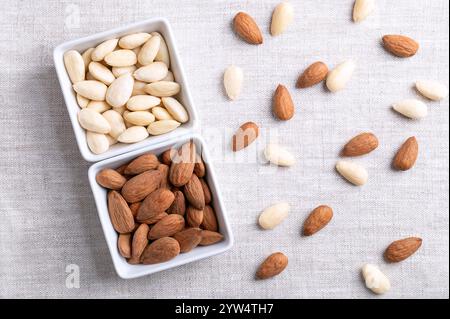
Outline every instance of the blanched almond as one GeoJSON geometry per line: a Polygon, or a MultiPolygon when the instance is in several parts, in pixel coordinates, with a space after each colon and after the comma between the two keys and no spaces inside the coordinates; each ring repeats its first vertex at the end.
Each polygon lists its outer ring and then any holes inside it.
{"type": "Polygon", "coordinates": [[[91,57],[92,51],[93,53],[94,48],[90,48],[86,50],[82,53],[83,62],[84,60],[85,72],[87,72],[88,71],[88,67],[91,61],[92,61],[91,57]]]}
{"type": "Polygon", "coordinates": [[[436,81],[428,80],[424,80],[420,81],[416,81],[416,88],[421,94],[429,99],[436,101],[441,100],[447,97],[449,92],[449,89],[443,84],[436,81]]]}
{"type": "Polygon", "coordinates": [[[179,122],[184,123],[188,121],[189,120],[189,116],[184,106],[174,98],[170,97],[163,97],[161,100],[166,109],[175,120],[179,122]]]}
{"type": "Polygon", "coordinates": [[[98,81],[92,80],[84,80],[86,81],[81,81],[74,84],[73,87],[74,91],[87,99],[99,101],[104,101],[106,96],[107,86],[103,83],[98,81]]]}
{"type": "Polygon", "coordinates": [[[98,62],[97,62],[92,61],[89,65],[89,72],[95,79],[100,81],[106,84],[106,85],[110,85],[115,79],[115,77],[111,71],[104,65],[98,62]]]}
{"type": "Polygon", "coordinates": [[[164,107],[156,106],[151,109],[152,114],[154,115],[157,120],[173,120],[173,118],[172,117],[164,107]]]}
{"type": "Polygon", "coordinates": [[[368,174],[365,168],[355,163],[346,161],[338,161],[337,165],[336,163],[336,168],[339,173],[346,179],[353,184],[357,186],[359,186],[363,185],[367,182],[368,178],[368,174]]]}
{"type": "Polygon", "coordinates": [[[129,112],[124,116],[125,120],[135,125],[142,126],[146,126],[151,123],[155,121],[155,118],[153,114],[147,111],[137,111],[133,112],[129,112]]]}
{"type": "Polygon", "coordinates": [[[124,67],[131,66],[135,64],[136,64],[137,60],[136,54],[131,50],[121,49],[122,50],[117,50],[110,53],[106,55],[104,59],[107,64],[114,67],[124,67]]]}
{"type": "Polygon", "coordinates": [[[116,47],[118,42],[118,39],[109,39],[111,40],[107,40],[100,44],[92,51],[91,56],[92,61],[96,61],[96,62],[100,61],[104,59],[106,55],[113,51],[116,47]]]}
{"type": "Polygon", "coordinates": [[[107,120],[111,127],[109,134],[110,135],[116,140],[126,129],[123,118],[122,118],[121,114],[114,110],[108,110],[101,115],[107,120]]]}
{"type": "Polygon", "coordinates": [[[112,72],[115,77],[118,77],[126,73],[131,73],[131,74],[138,68],[134,65],[130,66],[120,67],[114,67],[112,68],[112,72]]]}
{"type": "Polygon", "coordinates": [[[162,38],[153,36],[148,40],[146,41],[139,52],[138,56],[138,60],[140,64],[144,66],[149,64],[153,62],[159,50],[161,41],[161,39],[162,38]]]}
{"type": "Polygon", "coordinates": [[[117,139],[119,142],[124,143],[135,143],[143,140],[148,137],[148,133],[145,127],[139,126],[134,126],[127,128],[117,139]]]}
{"type": "Polygon", "coordinates": [[[147,83],[141,81],[135,80],[133,86],[132,96],[140,95],[144,95],[146,94],[145,89],[145,85],[146,87],[147,83]]]}
{"type": "Polygon", "coordinates": [[[80,108],[84,108],[87,107],[88,103],[89,103],[89,99],[86,98],[77,93],[76,95],[76,99],[78,104],[80,108]]]}
{"type": "Polygon", "coordinates": [[[174,120],[160,120],[150,124],[147,129],[149,134],[154,135],[159,135],[167,133],[177,128],[180,124],[180,123],[174,120]]]}
{"type": "Polygon", "coordinates": [[[147,65],[137,69],[133,74],[134,78],[140,81],[149,82],[156,82],[161,80],[165,77],[166,77],[168,70],[167,66],[162,62],[154,62],[147,65]]]}
{"type": "Polygon", "coordinates": [[[389,280],[385,274],[381,272],[381,271],[376,265],[370,264],[365,264],[362,268],[362,274],[365,281],[366,287],[372,291],[377,294],[383,294],[390,290],[391,285],[389,280]]]}
{"type": "Polygon", "coordinates": [[[337,65],[333,70],[329,72],[326,80],[326,84],[328,88],[331,92],[336,92],[344,88],[351,78],[356,65],[353,61],[349,60],[337,65]]]}
{"type": "Polygon", "coordinates": [[[106,94],[106,100],[111,106],[115,107],[119,107],[126,104],[130,97],[133,90],[133,86],[134,80],[131,74],[127,73],[114,80],[108,88],[106,94]]]}
{"type": "Polygon", "coordinates": [[[70,51],[65,52],[63,58],[66,70],[72,83],[77,83],[77,82],[85,80],[85,68],[84,61],[82,57],[78,51],[74,50],[70,50],[70,51]]]}
{"type": "Polygon", "coordinates": [[[225,70],[224,77],[224,85],[226,92],[228,96],[231,100],[235,100],[241,92],[243,80],[243,73],[242,69],[236,66],[232,65],[225,70]]]}
{"type": "Polygon", "coordinates": [[[375,0],[356,0],[354,4],[353,13],[353,18],[354,22],[360,22],[367,18],[372,12],[374,10],[375,4],[375,0]]]}
{"type": "Polygon", "coordinates": [[[427,105],[424,103],[416,99],[407,99],[393,104],[392,106],[394,110],[403,115],[409,118],[414,119],[419,119],[424,118],[427,114],[427,105]]]}
{"type": "Polygon", "coordinates": [[[104,101],[90,101],[87,106],[87,108],[95,111],[99,113],[102,113],[112,108],[111,107],[108,103],[107,103],[104,101]]]}
{"type": "Polygon", "coordinates": [[[278,4],[274,10],[272,17],[271,26],[271,35],[276,36],[284,32],[291,23],[292,23],[293,19],[294,11],[292,5],[288,2],[283,2],[278,4]]]}
{"type": "Polygon", "coordinates": [[[78,115],[78,119],[81,126],[85,129],[89,131],[106,134],[110,132],[111,127],[107,120],[99,113],[91,109],[86,108],[79,111],[78,115]]]}
{"type": "Polygon", "coordinates": [[[139,33],[136,33],[124,36],[125,37],[120,38],[118,44],[121,48],[126,49],[134,49],[141,46],[143,44],[151,37],[151,35],[147,33],[143,32],[139,33]]]}
{"type": "Polygon", "coordinates": [[[123,114],[127,109],[125,105],[118,107],[113,107],[112,109],[121,115],[123,115],[123,114]]]}
{"type": "Polygon", "coordinates": [[[265,209],[261,214],[259,218],[259,225],[264,229],[273,229],[283,221],[288,215],[290,207],[288,203],[283,202],[271,206],[265,209]]]}
{"type": "Polygon", "coordinates": [[[175,81],[174,75],[173,75],[172,71],[169,70],[167,73],[166,77],[161,80],[163,81],[175,81]]]}
{"type": "Polygon", "coordinates": [[[170,66],[170,56],[167,45],[162,35],[157,32],[152,32],[151,35],[154,36],[160,37],[160,46],[157,54],[155,58],[156,61],[160,61],[165,63],[169,68],[170,66]]]}
{"type": "Polygon", "coordinates": [[[270,144],[266,146],[264,153],[267,160],[271,163],[280,166],[291,166],[296,163],[295,162],[295,158],[294,157],[288,150],[281,146],[276,144],[270,144]]]}
{"type": "Polygon", "coordinates": [[[181,89],[180,85],[179,84],[175,82],[165,81],[158,81],[160,82],[156,82],[148,84],[144,88],[147,93],[154,96],[161,97],[167,97],[175,95],[179,93],[181,89]]]}
{"type": "Polygon", "coordinates": [[[86,134],[86,139],[90,150],[95,154],[100,154],[106,152],[109,148],[110,144],[105,134],[97,133],[89,131],[87,131],[86,134]]]}
{"type": "Polygon", "coordinates": [[[148,95],[136,95],[131,97],[128,101],[126,105],[129,110],[132,111],[141,111],[148,110],[160,104],[161,103],[161,99],[160,98],[148,95]]]}

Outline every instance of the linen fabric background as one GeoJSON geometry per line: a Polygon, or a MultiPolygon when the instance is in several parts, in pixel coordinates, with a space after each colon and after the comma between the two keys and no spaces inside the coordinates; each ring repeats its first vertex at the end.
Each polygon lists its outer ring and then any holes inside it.
{"type": "Polygon", "coordinates": [[[295,8],[295,20],[285,34],[272,38],[269,33],[271,14],[278,0],[250,1],[118,1],[1,1],[0,18],[0,131],[1,141],[0,164],[0,297],[121,298],[449,298],[449,109],[448,98],[440,102],[426,101],[412,88],[416,79],[433,79],[449,84],[449,3],[444,0],[377,0],[375,12],[362,24],[354,24],[351,19],[353,0],[332,1],[291,1],[295,8]],[[224,254],[139,279],[123,280],[116,276],[100,225],[87,177],[88,164],[80,156],[55,72],[52,57],[53,48],[62,42],[153,17],[166,17],[171,24],[192,95],[201,120],[201,132],[208,144],[235,238],[235,246],[224,254]],[[364,187],[353,187],[333,170],[345,141],[363,131],[373,131],[380,140],[380,147],[370,155],[352,159],[368,168],[369,180],[364,187]],[[344,91],[332,95],[321,84],[305,90],[294,89],[296,78],[312,61],[323,60],[330,68],[347,59],[354,59],[358,67],[344,91]],[[386,264],[381,254],[391,241],[413,235],[423,237],[423,246],[414,256],[398,264],[386,264]],[[232,17],[240,10],[250,13],[262,29],[265,44],[258,46],[248,45],[237,37],[231,28],[232,17]],[[385,34],[406,34],[422,45],[417,55],[406,60],[393,57],[382,48],[381,38],[385,34]],[[298,164],[288,169],[275,168],[263,163],[260,154],[266,143],[275,138],[295,154],[298,164]],[[367,262],[378,264],[391,280],[392,290],[383,296],[376,296],[366,289],[360,275],[360,267],[367,262]],[[296,106],[296,115],[290,122],[279,122],[271,114],[272,95],[279,82],[288,86],[296,106]],[[300,237],[301,225],[311,210],[322,203],[334,208],[334,218],[326,228],[311,238],[300,237]],[[414,134],[419,141],[420,153],[415,167],[406,173],[391,169],[392,158],[403,141],[414,134]],[[230,149],[231,134],[240,124],[250,120],[259,124],[262,132],[258,142],[235,156],[230,149]],[[257,226],[257,218],[262,209],[278,201],[289,201],[291,209],[288,219],[274,230],[264,231],[257,226]],[[282,274],[272,280],[256,281],[253,275],[261,261],[274,251],[283,251],[289,258],[289,265],[282,274]],[[419,98],[429,105],[429,116],[419,121],[411,121],[393,112],[389,105],[404,98],[419,98]],[[233,103],[226,98],[222,85],[223,70],[231,64],[242,67],[245,77],[242,95],[233,103]],[[66,266],[76,264],[80,270],[80,288],[66,288],[66,266]]]}

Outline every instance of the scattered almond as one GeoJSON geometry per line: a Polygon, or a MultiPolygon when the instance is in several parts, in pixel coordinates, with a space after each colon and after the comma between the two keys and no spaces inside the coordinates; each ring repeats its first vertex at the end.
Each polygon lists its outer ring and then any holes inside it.
{"type": "Polygon", "coordinates": [[[246,147],[250,144],[258,137],[259,133],[259,129],[257,125],[253,122],[247,122],[240,126],[240,127],[233,137],[232,142],[232,148],[234,152],[241,150],[246,147]]]}
{"type": "Polygon", "coordinates": [[[414,119],[419,119],[424,118],[427,114],[428,113],[426,104],[416,99],[407,99],[393,104],[392,106],[394,110],[403,115],[409,118],[414,119]]]}
{"type": "Polygon", "coordinates": [[[322,62],[318,61],[310,65],[299,77],[296,84],[296,88],[305,88],[313,86],[319,83],[325,79],[328,73],[328,68],[326,64],[322,62]]]}
{"type": "Polygon", "coordinates": [[[344,146],[342,154],[345,156],[358,156],[370,153],[377,148],[379,143],[377,137],[373,133],[365,132],[367,133],[362,133],[354,137],[344,146]]]}
{"type": "Polygon", "coordinates": [[[368,17],[371,14],[375,7],[375,0],[356,0],[354,4],[353,13],[353,21],[357,23],[362,21],[368,17]]]}
{"type": "Polygon", "coordinates": [[[406,36],[400,35],[385,35],[382,39],[385,49],[394,55],[404,58],[406,57],[410,57],[415,55],[419,48],[419,44],[414,40],[406,36]]]}
{"type": "Polygon", "coordinates": [[[384,255],[386,260],[390,262],[398,262],[402,261],[406,259],[412,255],[421,247],[422,243],[422,239],[417,237],[410,237],[406,238],[392,242],[387,248],[384,255]]]}
{"type": "Polygon", "coordinates": [[[240,93],[241,93],[243,81],[243,72],[241,68],[233,65],[231,65],[225,70],[224,75],[224,79],[223,79],[225,90],[228,96],[231,100],[236,100],[240,93]]]}
{"type": "Polygon", "coordinates": [[[347,84],[350,80],[355,69],[356,65],[353,61],[349,60],[340,64],[333,69],[328,74],[326,81],[326,85],[331,92],[336,92],[343,89],[347,84]]]}
{"type": "Polygon", "coordinates": [[[265,149],[264,152],[265,157],[267,161],[268,161],[272,164],[280,166],[291,166],[295,164],[295,159],[294,157],[288,150],[281,146],[276,144],[268,144],[265,149]]]}
{"type": "Polygon", "coordinates": [[[403,144],[398,151],[393,161],[393,165],[396,169],[404,171],[411,169],[414,165],[417,159],[418,155],[418,142],[414,136],[408,138],[403,144]]]}
{"type": "Polygon", "coordinates": [[[288,215],[290,209],[290,205],[285,202],[281,202],[266,208],[259,217],[259,225],[264,229],[272,229],[279,225],[288,215]]]}
{"type": "Polygon", "coordinates": [[[287,267],[288,263],[288,258],[284,254],[280,252],[276,252],[267,257],[257,270],[256,275],[257,279],[267,279],[275,276],[281,273],[287,267]]]}
{"type": "Polygon", "coordinates": [[[377,294],[383,294],[390,290],[391,285],[389,280],[385,274],[381,272],[379,268],[375,265],[371,264],[365,264],[362,268],[362,274],[365,281],[366,287],[372,291],[377,294]]]}
{"type": "Polygon", "coordinates": [[[246,13],[240,11],[234,18],[233,22],[234,24],[234,28],[237,34],[245,41],[250,44],[263,44],[263,39],[262,34],[258,26],[252,17],[246,13]]]}
{"type": "Polygon", "coordinates": [[[415,84],[417,89],[421,94],[429,99],[434,101],[438,101],[444,99],[448,96],[449,90],[447,86],[436,81],[428,80],[420,80],[422,81],[417,81],[415,84]]]}
{"type": "Polygon", "coordinates": [[[329,223],[333,216],[333,211],[331,207],[324,205],[322,205],[315,208],[308,217],[304,223],[303,228],[303,234],[306,236],[310,236],[314,234],[323,228],[329,223]]]}
{"type": "Polygon", "coordinates": [[[271,28],[271,35],[276,36],[284,32],[291,23],[292,23],[294,14],[293,6],[288,2],[282,2],[276,6],[274,10],[272,15],[271,28]]]}
{"type": "Polygon", "coordinates": [[[367,182],[368,178],[368,174],[365,168],[355,163],[346,161],[339,161],[336,165],[336,170],[346,179],[351,183],[357,186],[359,186],[363,185],[367,182]]]}
{"type": "Polygon", "coordinates": [[[273,112],[276,117],[281,120],[287,120],[291,119],[294,115],[295,111],[295,107],[289,92],[285,86],[279,84],[276,90],[274,95],[273,108],[273,112]]]}

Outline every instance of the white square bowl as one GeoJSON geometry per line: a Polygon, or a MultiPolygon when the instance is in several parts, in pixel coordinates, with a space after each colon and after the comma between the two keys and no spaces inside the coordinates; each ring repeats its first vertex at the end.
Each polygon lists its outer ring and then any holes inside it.
{"type": "Polygon", "coordinates": [[[72,125],[81,154],[84,159],[90,162],[94,162],[122,154],[162,142],[162,141],[194,131],[197,125],[197,115],[193,104],[179,56],[176,47],[175,42],[171,28],[167,20],[160,18],[144,21],[103,32],[79,39],[66,42],[55,48],[53,54],[55,67],[72,125]],[[110,147],[109,150],[101,154],[95,154],[90,151],[86,141],[86,132],[78,123],[77,115],[80,109],[76,100],[76,95],[72,88],[72,84],[67,73],[64,65],[63,56],[66,51],[73,49],[78,50],[80,53],[89,48],[94,47],[106,40],[114,38],[118,38],[128,34],[139,32],[153,32],[156,31],[161,33],[165,40],[169,51],[171,62],[170,68],[174,75],[175,79],[181,86],[181,92],[176,96],[185,107],[189,115],[189,121],[183,124],[175,130],[165,134],[157,136],[151,136],[140,142],[132,144],[126,144],[118,143],[110,147]]]}
{"type": "Polygon", "coordinates": [[[217,183],[214,171],[209,160],[210,157],[206,149],[204,140],[198,135],[190,134],[182,137],[176,137],[156,145],[148,145],[140,149],[112,158],[93,164],[89,169],[89,180],[94,197],[103,230],[116,272],[120,277],[125,279],[134,278],[154,273],[222,253],[231,248],[233,244],[233,236],[226,215],[226,213],[217,183]],[[163,263],[148,265],[134,265],[128,264],[124,258],[120,255],[117,246],[118,234],[114,229],[110,220],[107,204],[107,190],[99,185],[96,181],[96,176],[99,171],[105,168],[116,168],[124,164],[145,153],[152,153],[159,155],[166,150],[174,146],[180,146],[190,140],[193,140],[205,163],[207,173],[205,177],[211,191],[213,200],[212,205],[216,213],[219,226],[219,232],[225,237],[222,241],[213,245],[207,246],[199,246],[187,253],[182,253],[173,259],[163,263]]]}

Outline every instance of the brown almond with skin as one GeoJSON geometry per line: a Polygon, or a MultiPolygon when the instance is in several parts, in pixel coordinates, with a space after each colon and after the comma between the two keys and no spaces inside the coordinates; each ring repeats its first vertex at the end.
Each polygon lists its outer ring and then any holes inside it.
{"type": "Polygon", "coordinates": [[[180,251],[181,253],[185,253],[190,251],[198,245],[202,239],[202,230],[199,228],[189,228],[177,233],[173,236],[178,242],[180,246],[180,251]]]}
{"type": "Polygon", "coordinates": [[[138,263],[140,262],[140,258],[144,250],[148,244],[148,240],[147,237],[149,230],[149,226],[146,224],[140,224],[139,226],[133,235],[132,243],[132,247],[130,263],[138,263]]]}
{"type": "Polygon", "coordinates": [[[406,238],[392,242],[387,248],[384,255],[386,260],[390,262],[398,262],[402,261],[406,259],[412,255],[421,247],[422,243],[422,239],[417,237],[410,237],[406,238]]]}
{"type": "Polygon", "coordinates": [[[173,193],[167,189],[161,188],[156,190],[147,196],[144,200],[140,206],[136,217],[138,221],[142,221],[151,218],[161,213],[166,211],[171,205],[175,197],[173,193]]]}
{"type": "Polygon", "coordinates": [[[217,232],[206,230],[202,230],[202,234],[201,232],[202,238],[199,244],[199,245],[204,246],[211,245],[221,241],[222,239],[223,241],[223,235],[217,232]]]}
{"type": "Polygon", "coordinates": [[[186,184],[190,179],[193,173],[195,166],[195,158],[196,152],[194,143],[185,143],[180,149],[177,155],[172,157],[172,163],[170,167],[169,174],[169,179],[172,184],[177,187],[180,187],[186,184]]]}
{"type": "Polygon", "coordinates": [[[247,122],[240,126],[240,127],[235,134],[232,139],[232,150],[235,152],[241,150],[245,148],[253,142],[258,137],[259,133],[259,127],[253,122],[247,122]]]}
{"type": "Polygon", "coordinates": [[[283,85],[279,84],[276,90],[274,95],[273,106],[273,112],[276,117],[281,120],[285,121],[291,119],[294,115],[295,111],[295,107],[290,94],[286,87],[283,85]]]}
{"type": "Polygon", "coordinates": [[[125,164],[124,164],[115,169],[116,171],[117,172],[122,175],[124,175],[125,170],[129,163],[125,164]]]}
{"type": "Polygon", "coordinates": [[[304,223],[303,228],[303,234],[306,236],[310,236],[314,234],[323,228],[329,223],[333,216],[333,211],[330,206],[322,205],[315,208],[310,214],[304,223]]]}
{"type": "Polygon", "coordinates": [[[119,233],[127,233],[131,232],[134,228],[135,224],[133,216],[131,211],[127,203],[123,197],[116,191],[113,190],[108,193],[108,209],[111,222],[115,230],[119,233]]]}
{"type": "Polygon", "coordinates": [[[176,214],[184,216],[186,210],[186,206],[184,194],[180,191],[178,190],[173,192],[175,197],[174,200],[172,204],[167,211],[170,214],[176,214]]]}
{"type": "Polygon", "coordinates": [[[150,225],[155,224],[168,215],[166,212],[163,212],[153,216],[150,218],[141,221],[139,222],[144,223],[150,225]]]}
{"type": "Polygon", "coordinates": [[[136,175],[146,171],[155,169],[159,166],[159,161],[155,154],[145,154],[138,157],[129,163],[127,167],[125,168],[124,173],[128,175],[136,175]]]}
{"type": "Polygon", "coordinates": [[[148,234],[148,239],[152,240],[168,236],[171,236],[180,231],[184,228],[185,222],[183,216],[176,214],[170,214],[159,221],[151,228],[148,234]]]}
{"type": "Polygon", "coordinates": [[[169,176],[169,166],[165,164],[159,164],[157,168],[157,170],[161,172],[162,176],[160,185],[159,187],[161,188],[170,189],[169,176]]]}
{"type": "Polygon", "coordinates": [[[143,264],[153,264],[165,262],[176,257],[180,252],[180,247],[178,241],[173,238],[169,237],[164,237],[156,240],[146,247],[142,255],[142,260],[143,264]]]}
{"type": "Polygon", "coordinates": [[[129,205],[131,211],[133,216],[136,217],[137,215],[137,213],[142,202],[135,202],[137,203],[133,203],[129,205]]]}
{"type": "Polygon", "coordinates": [[[203,220],[203,210],[199,210],[191,206],[187,206],[189,207],[186,210],[186,218],[187,224],[191,227],[199,227],[201,224],[203,220]]]}
{"type": "Polygon", "coordinates": [[[172,149],[171,149],[164,151],[161,155],[161,162],[166,165],[170,166],[172,161],[171,158],[171,153],[172,149]]]}
{"type": "Polygon", "coordinates": [[[280,252],[276,252],[267,257],[257,270],[256,275],[257,279],[267,279],[275,276],[281,273],[286,268],[288,264],[288,260],[287,256],[280,252]]]}
{"type": "Polygon", "coordinates": [[[299,77],[296,84],[296,88],[307,88],[315,85],[319,83],[325,79],[329,71],[327,65],[324,63],[319,61],[310,65],[299,77]]]}
{"type": "Polygon", "coordinates": [[[358,156],[362,155],[367,154],[374,150],[378,147],[379,143],[377,137],[373,133],[365,132],[367,133],[362,133],[354,137],[344,146],[342,154],[345,156],[358,156]]]}
{"type": "Polygon", "coordinates": [[[200,181],[203,191],[205,200],[205,204],[207,204],[211,203],[212,199],[212,195],[209,187],[206,181],[202,178],[201,177],[200,181]]]}
{"type": "Polygon", "coordinates": [[[417,159],[419,150],[417,141],[414,136],[408,138],[403,144],[398,151],[393,161],[393,165],[397,170],[405,171],[411,169],[414,165],[417,159]]]}
{"type": "Polygon", "coordinates": [[[129,233],[125,234],[119,234],[118,239],[118,249],[121,256],[125,258],[130,258],[131,256],[131,234],[129,233]]]}
{"type": "Polygon", "coordinates": [[[400,35],[385,35],[382,39],[385,49],[396,56],[404,58],[414,56],[419,48],[419,43],[412,39],[406,36],[400,35]]]}
{"type": "Polygon", "coordinates": [[[206,168],[204,163],[200,155],[197,154],[196,158],[196,162],[194,168],[194,174],[198,176],[200,178],[204,177],[206,173],[206,168]]]}
{"type": "Polygon", "coordinates": [[[125,183],[122,188],[121,192],[123,196],[127,202],[132,203],[137,202],[142,200],[149,194],[158,188],[160,184],[162,176],[160,171],[155,170],[151,170],[142,173],[133,177],[125,183]]]}
{"type": "Polygon", "coordinates": [[[192,174],[191,178],[188,183],[184,186],[184,194],[188,202],[194,207],[202,211],[205,206],[205,201],[203,189],[200,181],[196,174],[192,174]]]}
{"type": "Polygon", "coordinates": [[[245,12],[240,12],[235,15],[233,22],[236,33],[245,41],[250,44],[263,44],[263,37],[261,32],[257,24],[253,18],[245,12]]]}
{"type": "Polygon", "coordinates": [[[111,169],[103,169],[96,175],[96,179],[97,183],[103,187],[114,190],[120,190],[123,186],[126,183],[127,179],[115,170],[111,169]]]}
{"type": "Polygon", "coordinates": [[[211,206],[207,205],[203,210],[203,219],[201,225],[202,228],[206,230],[217,232],[218,228],[218,225],[216,215],[213,208],[211,206]]]}

